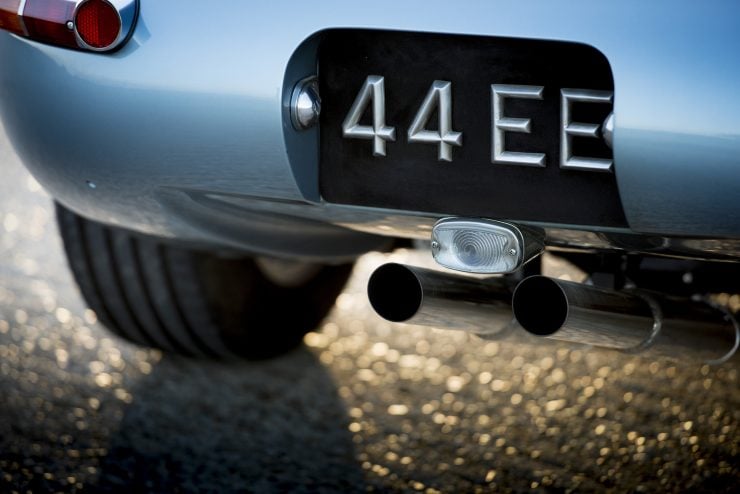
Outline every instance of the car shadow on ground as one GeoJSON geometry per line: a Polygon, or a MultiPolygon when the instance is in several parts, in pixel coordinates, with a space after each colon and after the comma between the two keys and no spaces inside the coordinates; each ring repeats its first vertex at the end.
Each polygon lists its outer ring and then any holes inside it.
{"type": "Polygon", "coordinates": [[[364,492],[366,483],[350,433],[348,409],[328,368],[320,362],[314,351],[302,346],[281,357],[267,361],[253,362],[242,361],[220,362],[189,359],[140,348],[110,335],[101,325],[88,323],[74,314],[83,312],[75,296],[68,296],[71,310],[43,306],[44,290],[30,295],[3,282],[0,287],[0,491],[5,492],[364,492]]]}
{"type": "Polygon", "coordinates": [[[339,396],[335,382],[311,351],[302,346],[284,357],[264,362],[196,362],[184,358],[168,356],[152,367],[151,373],[137,382],[131,390],[132,402],[126,409],[116,432],[111,434],[107,453],[101,460],[95,488],[104,491],[136,492],[203,491],[226,492],[232,491],[293,492],[329,490],[333,492],[364,492],[363,474],[355,456],[346,408],[339,396]]]}

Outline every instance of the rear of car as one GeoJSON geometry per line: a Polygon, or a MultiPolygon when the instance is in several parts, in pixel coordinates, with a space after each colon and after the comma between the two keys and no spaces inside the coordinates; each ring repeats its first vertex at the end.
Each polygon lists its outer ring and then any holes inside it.
{"type": "MultiPolygon", "coordinates": [[[[740,8],[733,2],[525,2],[385,2],[362,5],[328,1],[313,9],[294,3],[201,2],[166,0],[0,0],[0,115],[23,163],[57,200],[72,267],[89,302],[121,334],[142,343],[219,354],[259,310],[254,307],[234,315],[234,306],[265,307],[266,301],[244,304],[255,292],[281,298],[327,278],[315,316],[279,349],[293,345],[326,312],[357,255],[423,239],[441,266],[457,271],[522,278],[545,248],[568,259],[596,279],[611,277],[604,289],[620,291],[631,285],[681,296],[736,290],[740,242],[740,99],[737,94],[740,8]],[[224,273],[245,272],[238,302],[224,303],[236,285],[224,273]],[[688,273],[692,280],[666,289],[665,280],[688,273]],[[300,280],[286,283],[285,270],[300,280]],[[211,345],[209,333],[223,336],[211,345]]],[[[662,315],[653,298],[636,301],[648,336],[662,315]]],[[[722,311],[718,330],[736,347],[737,324],[722,311]]]]}

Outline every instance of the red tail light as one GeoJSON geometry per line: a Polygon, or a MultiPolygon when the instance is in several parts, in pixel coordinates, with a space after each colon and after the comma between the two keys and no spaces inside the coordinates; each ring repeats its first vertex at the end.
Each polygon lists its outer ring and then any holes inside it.
{"type": "Polygon", "coordinates": [[[26,0],[22,20],[27,30],[29,38],[48,43],[71,47],[78,47],[74,30],[69,29],[67,22],[74,15],[75,2],[70,0],[26,0]]]}
{"type": "Polygon", "coordinates": [[[25,30],[21,18],[18,14],[18,12],[21,6],[21,0],[0,0],[0,28],[22,36],[25,35],[25,30]]]}
{"type": "Polygon", "coordinates": [[[0,29],[38,41],[70,48],[98,51],[108,51],[118,47],[124,42],[132,31],[138,11],[138,0],[0,0],[0,29]]]}
{"type": "Polygon", "coordinates": [[[77,32],[82,40],[88,45],[96,49],[102,49],[107,48],[115,42],[119,35],[121,28],[121,21],[118,13],[112,5],[104,0],[87,0],[80,5],[75,16],[75,23],[77,32]]]}

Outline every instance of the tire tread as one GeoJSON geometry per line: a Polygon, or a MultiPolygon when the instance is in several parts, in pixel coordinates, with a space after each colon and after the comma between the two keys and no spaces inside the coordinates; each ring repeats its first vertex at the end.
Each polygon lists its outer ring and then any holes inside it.
{"type": "Polygon", "coordinates": [[[322,267],[316,276],[301,287],[282,287],[268,280],[251,257],[222,258],[212,254],[171,246],[152,238],[137,235],[122,229],[90,221],[57,204],[57,219],[69,264],[83,297],[102,323],[119,336],[136,343],[188,356],[225,359],[237,356],[260,359],[284,353],[300,343],[305,333],[313,329],[328,312],[351,272],[351,264],[322,267]]]}

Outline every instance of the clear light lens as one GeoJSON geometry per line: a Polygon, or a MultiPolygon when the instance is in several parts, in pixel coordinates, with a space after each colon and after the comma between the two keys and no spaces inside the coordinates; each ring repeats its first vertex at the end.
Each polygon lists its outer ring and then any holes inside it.
{"type": "Polygon", "coordinates": [[[441,219],[432,230],[432,252],[435,259],[440,265],[454,270],[475,273],[506,273],[514,271],[519,268],[522,263],[523,240],[521,234],[516,227],[503,223],[486,220],[441,219]]]}

